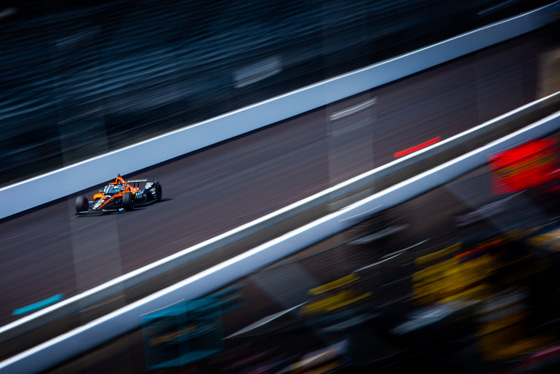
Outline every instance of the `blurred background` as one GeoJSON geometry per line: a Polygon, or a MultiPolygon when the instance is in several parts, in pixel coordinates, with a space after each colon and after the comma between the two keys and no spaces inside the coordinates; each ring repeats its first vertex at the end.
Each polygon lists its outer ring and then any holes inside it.
{"type": "Polygon", "coordinates": [[[3,1],[0,13],[1,50],[0,61],[0,127],[0,184],[7,184],[221,114],[448,38],[549,2],[545,0],[519,1],[480,0],[465,2],[434,0],[360,1],[292,1],[274,2],[252,1],[128,1],[3,1]]]}

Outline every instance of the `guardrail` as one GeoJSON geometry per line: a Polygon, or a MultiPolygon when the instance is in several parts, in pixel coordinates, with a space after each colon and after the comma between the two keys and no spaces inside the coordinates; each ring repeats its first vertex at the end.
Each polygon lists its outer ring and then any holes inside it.
{"type": "Polygon", "coordinates": [[[556,14],[560,1],[528,13],[472,31],[436,44],[290,93],[244,108],[105,154],[8,186],[0,188],[0,219],[28,210],[89,188],[112,178],[117,174],[128,174],[208,146],[306,112],[404,77],[489,46],[537,29],[556,20],[556,14]],[[57,188],[44,188],[44,186],[57,186],[57,188]]]}
{"type": "Polygon", "coordinates": [[[375,212],[396,205],[485,163],[488,156],[533,138],[541,137],[560,128],[560,92],[511,112],[459,135],[371,171],[255,221],[110,282],[86,293],[67,300],[2,328],[0,332],[0,351],[6,360],[0,363],[0,369],[10,372],[37,371],[57,363],[138,326],[140,322],[140,315],[170,304],[179,299],[197,298],[231,282],[271,262],[310,245],[356,223],[354,217],[375,212]],[[333,202],[342,200],[349,203],[363,191],[373,187],[380,191],[332,214],[329,210],[333,202]],[[211,251],[218,254],[221,263],[212,263],[203,255],[211,251]],[[44,343],[44,338],[54,334],[59,336],[44,343]],[[128,300],[130,304],[121,308],[123,300],[128,300]],[[78,312],[84,307],[87,312],[78,312]]]}

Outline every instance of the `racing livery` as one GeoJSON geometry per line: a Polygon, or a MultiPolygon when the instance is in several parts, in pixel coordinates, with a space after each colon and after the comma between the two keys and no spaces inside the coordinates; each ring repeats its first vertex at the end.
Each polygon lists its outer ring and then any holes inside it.
{"type": "Polygon", "coordinates": [[[134,209],[138,206],[144,206],[162,200],[162,188],[160,183],[154,179],[138,179],[125,181],[119,174],[114,181],[110,182],[101,190],[93,196],[93,201],[89,201],[86,196],[78,196],[75,201],[76,214],[82,215],[86,214],[97,213],[101,214],[112,212],[129,211],[134,209]]]}

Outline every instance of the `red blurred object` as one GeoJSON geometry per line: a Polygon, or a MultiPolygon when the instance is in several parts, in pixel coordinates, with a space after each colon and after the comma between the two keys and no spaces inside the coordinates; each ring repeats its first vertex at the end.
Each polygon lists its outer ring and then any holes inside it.
{"type": "Polygon", "coordinates": [[[417,151],[421,149],[425,148],[438,142],[442,139],[438,136],[434,138],[420,144],[395,153],[393,158],[398,158],[417,151]]]}
{"type": "Polygon", "coordinates": [[[492,188],[494,194],[518,192],[541,185],[548,182],[558,179],[560,166],[558,159],[557,139],[549,138],[545,139],[533,140],[514,148],[489,157],[489,161],[491,170],[492,188]]]}

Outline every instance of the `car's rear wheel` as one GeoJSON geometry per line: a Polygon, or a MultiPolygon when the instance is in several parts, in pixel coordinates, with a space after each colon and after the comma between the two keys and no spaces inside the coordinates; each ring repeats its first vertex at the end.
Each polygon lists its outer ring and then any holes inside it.
{"type": "Polygon", "coordinates": [[[128,211],[134,210],[135,206],[135,199],[134,195],[130,192],[125,192],[123,195],[123,207],[128,211]]]}
{"type": "Polygon", "coordinates": [[[77,196],[75,202],[75,208],[77,213],[85,211],[87,211],[89,207],[88,201],[87,197],[83,196],[77,196]]]}

